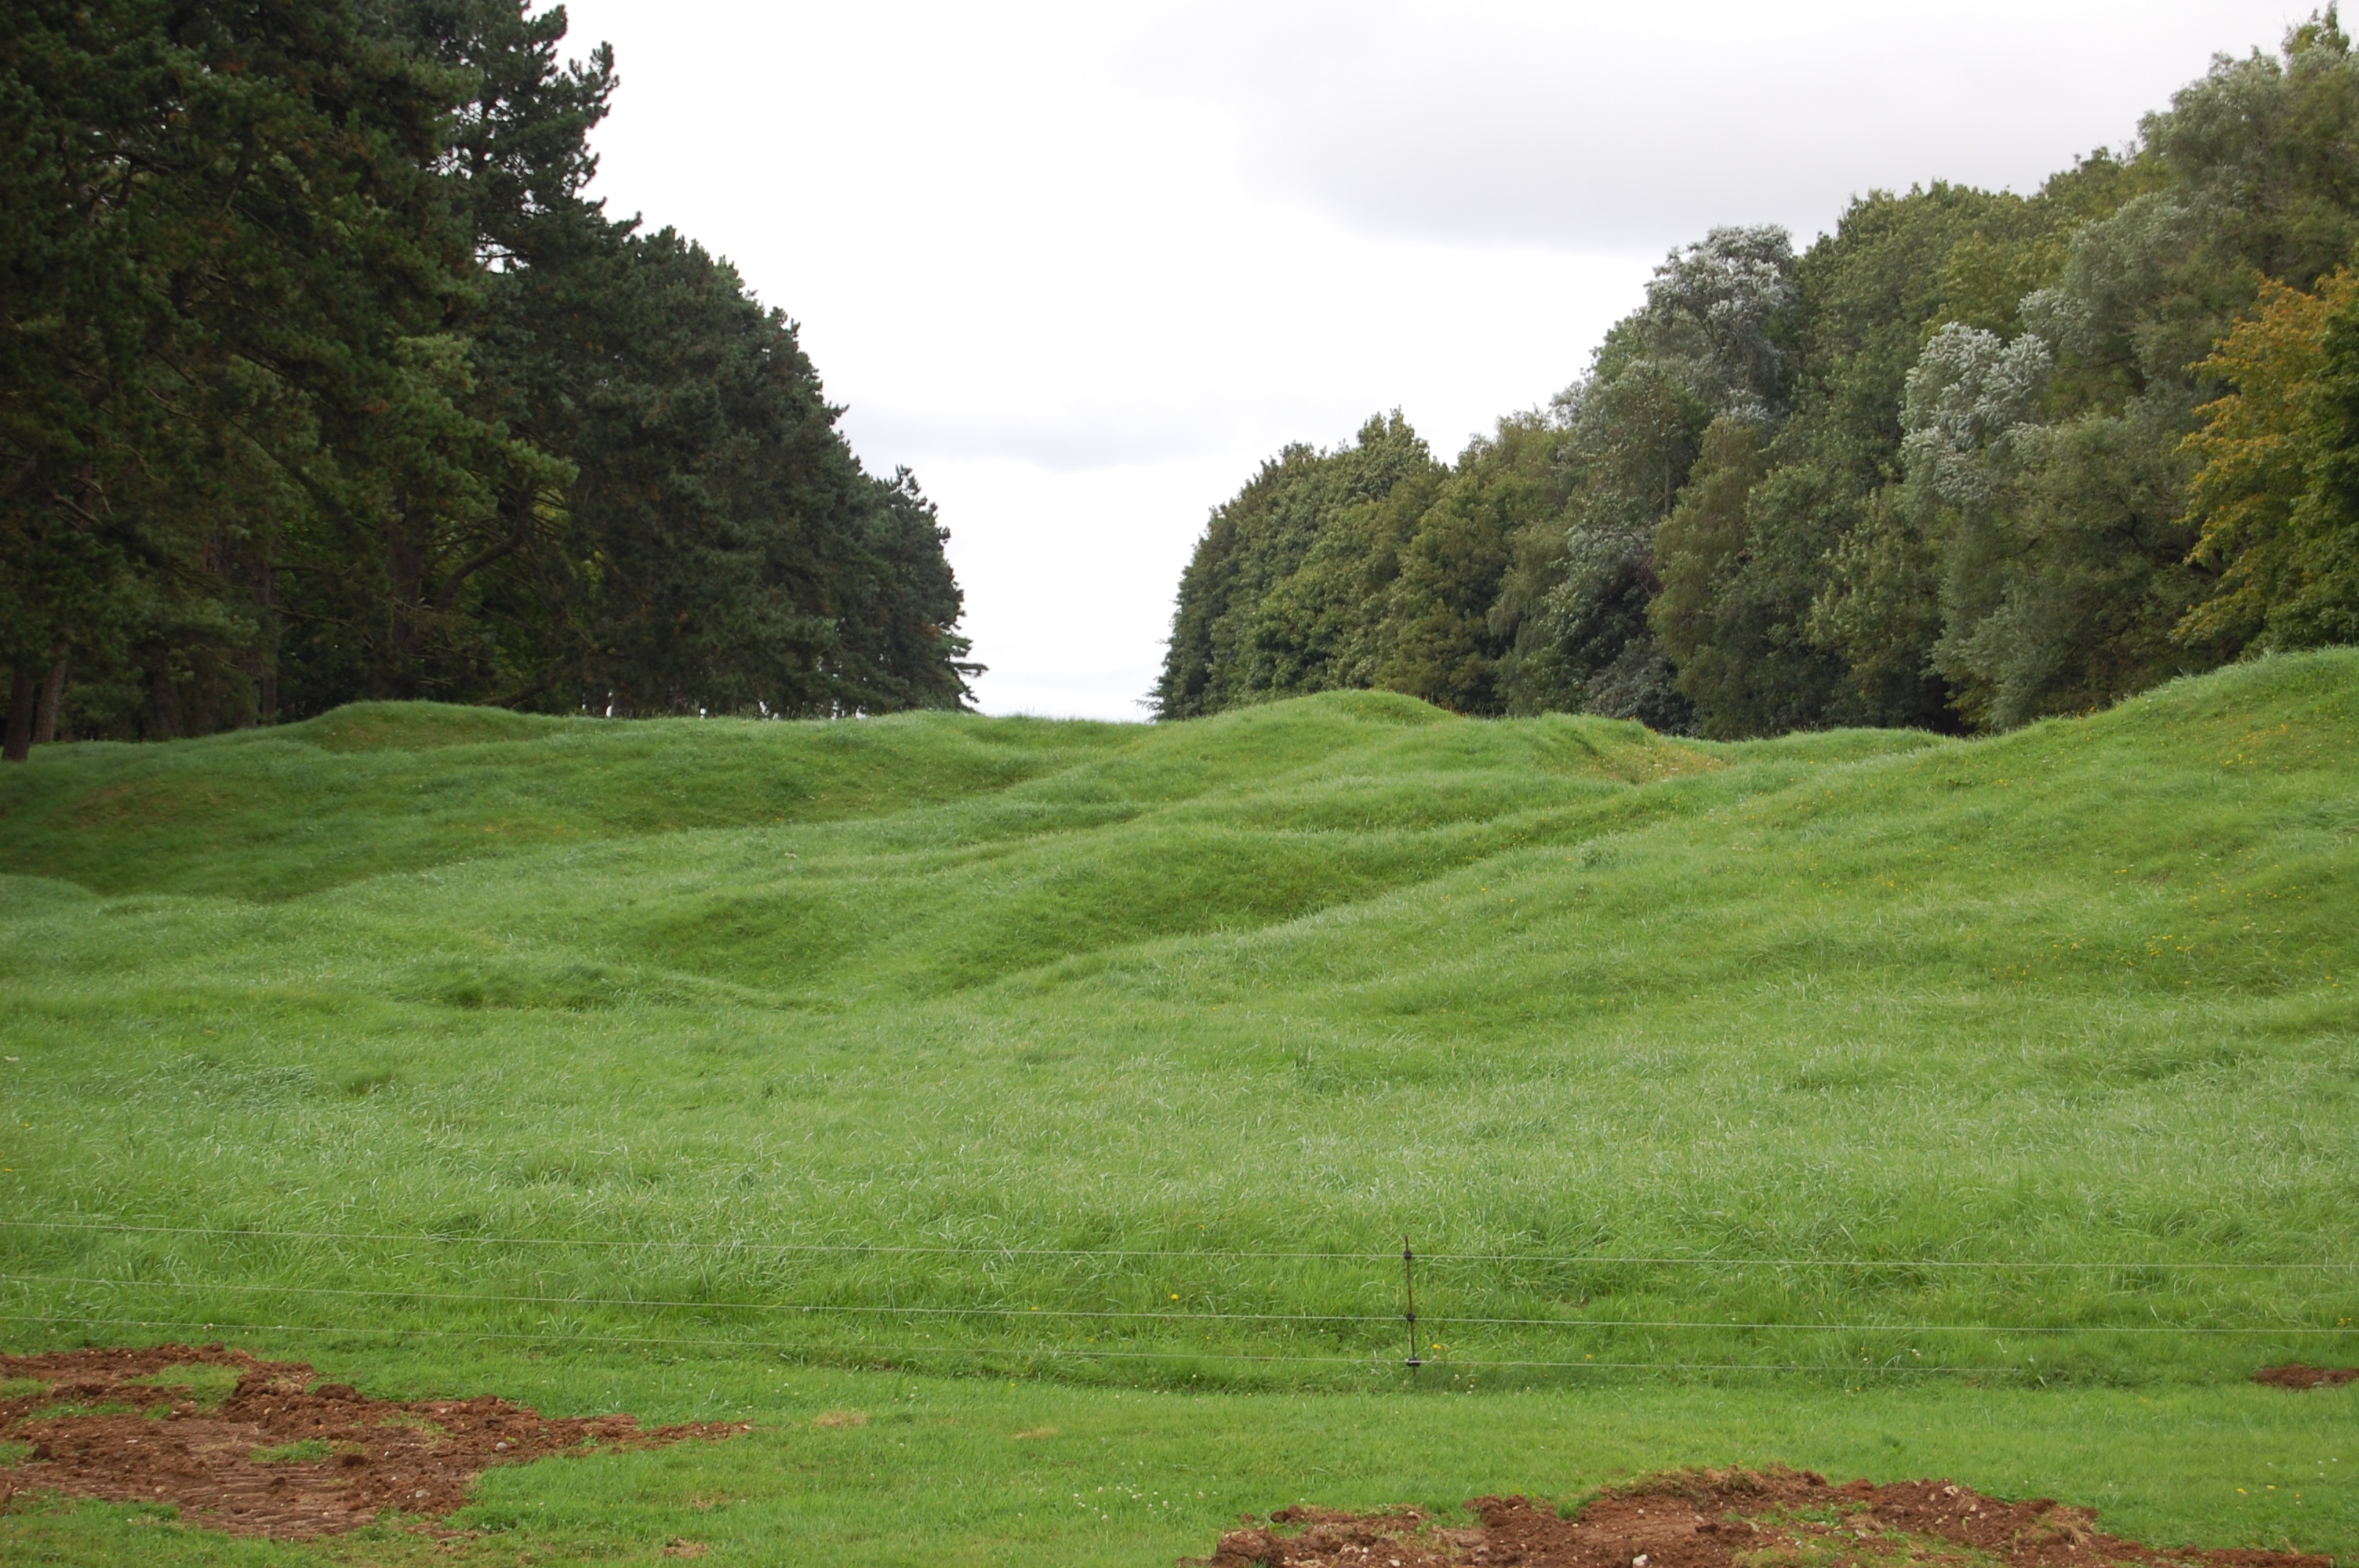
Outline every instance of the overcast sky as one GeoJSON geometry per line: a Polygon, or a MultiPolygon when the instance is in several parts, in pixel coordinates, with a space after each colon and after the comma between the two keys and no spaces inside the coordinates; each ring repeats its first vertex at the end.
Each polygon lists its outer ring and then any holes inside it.
{"type": "Polygon", "coordinates": [[[573,43],[614,42],[623,79],[615,113],[596,136],[609,211],[678,228],[733,259],[762,299],[795,317],[856,450],[875,471],[912,467],[949,525],[987,711],[1134,719],[1159,665],[1177,578],[1207,515],[1287,441],[1343,442],[1369,413],[1398,406],[1444,458],[1504,413],[1541,403],[1577,375],[1606,325],[1634,306],[1662,253],[1719,223],[1782,222],[1804,243],[1833,223],[1853,194],[1940,178],[2027,190],[2078,153],[2121,145],[2214,54],[2271,46],[2310,6],[2250,0],[1876,0],[1873,3],[1321,3],[1013,5],[776,0],[572,0],[573,43]]]}

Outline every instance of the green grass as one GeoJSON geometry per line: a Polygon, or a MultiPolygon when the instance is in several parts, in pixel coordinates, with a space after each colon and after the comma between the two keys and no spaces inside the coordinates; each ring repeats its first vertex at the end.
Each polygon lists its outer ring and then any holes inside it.
{"type": "Polygon", "coordinates": [[[332,1456],[335,1451],[333,1444],[323,1440],[305,1439],[252,1450],[247,1457],[255,1464],[302,1464],[318,1462],[332,1456]]]}
{"type": "MultiPolygon", "coordinates": [[[[2359,654],[2239,665],[2095,715],[1977,742],[1859,731],[1713,746],[1586,718],[1472,722],[1386,694],[1339,693],[1161,728],[928,715],[837,724],[601,723],[397,704],[169,747],[56,746],[0,774],[0,1337],[15,1346],[219,1338],[354,1369],[429,1355],[507,1394],[551,1363],[616,1357],[816,1379],[887,1362],[952,1402],[1014,1377],[1043,1401],[1219,1399],[1274,1431],[1357,1400],[1404,1400],[1485,1454],[1538,1409],[1719,1411],[1659,1462],[1769,1459],[1777,1412],[1915,1408],[2066,1434],[2082,1410],[2246,1411],[2313,1436],[2339,1395],[2265,1397],[2241,1380],[2273,1360],[2359,1361],[2359,654]],[[1414,1241],[1430,1366],[1402,1369],[1401,1238],[1414,1241]]],[[[1399,1491],[1473,1471],[1365,1457],[1358,1474],[1399,1491]]],[[[1301,1487],[1224,1498],[1228,1512],[1295,1499],[1301,1487]]],[[[2087,1501],[2104,1467],[2064,1467],[2087,1501]]]]}
{"type": "Polygon", "coordinates": [[[1271,1395],[1107,1390],[820,1368],[591,1356],[525,1365],[501,1358],[379,1357],[356,1350],[386,1390],[495,1383],[546,1407],[629,1408],[668,1419],[725,1412],[757,1428],[728,1442],[556,1459],[487,1471],[455,1525],[482,1534],[440,1543],[387,1528],[308,1546],[271,1546],[174,1524],[151,1508],[35,1501],[0,1521],[0,1562],[62,1563],[262,1564],[583,1562],[658,1564],[674,1540],[704,1544],[707,1568],[843,1562],[897,1565],[1154,1565],[1203,1554],[1237,1516],[1305,1500],[1355,1508],[1413,1501],[1449,1514],[1465,1498],[1510,1489],[1567,1501],[1664,1465],[1780,1460],[1840,1477],[1951,1476],[2002,1495],[2056,1497],[2098,1508],[2108,1528],[2153,1542],[2352,1551],[2359,1539],[2359,1490],[2341,1475],[2359,1464],[2353,1390],[2312,1399],[2257,1389],[2050,1390],[1870,1387],[1858,1391],[1725,1391],[1663,1385],[1549,1392],[1271,1395]],[[871,1415],[861,1426],[817,1426],[812,1418],[840,1409],[871,1415]]]}
{"type": "Polygon", "coordinates": [[[125,1379],[130,1383],[156,1388],[162,1392],[183,1394],[201,1410],[219,1411],[240,1381],[241,1372],[236,1367],[207,1363],[193,1363],[164,1368],[147,1376],[125,1379]]]}

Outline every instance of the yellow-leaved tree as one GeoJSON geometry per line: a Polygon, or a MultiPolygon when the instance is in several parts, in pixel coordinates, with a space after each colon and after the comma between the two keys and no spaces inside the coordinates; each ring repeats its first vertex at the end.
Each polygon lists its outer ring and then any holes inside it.
{"type": "Polygon", "coordinates": [[[2345,267],[2322,279],[2315,294],[2272,281],[2264,283],[2256,314],[2238,323],[2193,370],[2228,384],[2234,390],[2198,410],[2206,422],[2184,444],[2203,464],[2190,485],[2189,514],[2201,528],[2191,559],[2220,574],[2217,592],[2187,613],[2173,635],[2180,643],[2232,658],[2249,648],[2310,644],[2321,582],[2316,561],[2341,425],[2332,393],[2330,338],[2339,317],[2350,316],[2359,299],[2359,275],[2345,267]]]}

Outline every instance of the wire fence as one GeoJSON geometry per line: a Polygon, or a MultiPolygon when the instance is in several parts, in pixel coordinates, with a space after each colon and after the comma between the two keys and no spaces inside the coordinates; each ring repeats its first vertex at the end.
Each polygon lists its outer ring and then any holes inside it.
{"type": "MultiPolygon", "coordinates": [[[[503,1341],[625,1347],[654,1346],[753,1350],[785,1357],[856,1355],[864,1357],[983,1357],[1038,1363],[1068,1360],[1214,1361],[1318,1365],[1374,1368],[1394,1365],[1385,1357],[1196,1350],[1136,1350],[1069,1345],[995,1346],[823,1343],[799,1346],[725,1337],[561,1334],[547,1332],[108,1318],[107,1326],[164,1329],[209,1334],[288,1334],[503,1341]]],[[[1438,1365],[1458,1369],[1788,1373],[1842,1370],[1823,1363],[1602,1361],[1585,1357],[1582,1360],[1507,1359],[1454,1360],[1438,1365]]],[[[1891,1366],[1874,1370],[1922,1375],[2022,1376],[2027,1369],[2011,1366],[1891,1366]]],[[[92,1319],[0,1313],[0,1322],[82,1327],[92,1319]]]]}
{"type": "MultiPolygon", "coordinates": [[[[0,1227],[344,1242],[382,1242],[511,1247],[562,1247],[792,1253],[1266,1260],[1322,1260],[1377,1263],[1397,1262],[1397,1250],[1361,1251],[1051,1248],[998,1245],[750,1241],[735,1238],[621,1238],[488,1236],[465,1232],[375,1232],[156,1225],[122,1222],[32,1220],[0,1217],[0,1227]]],[[[1788,1268],[2134,1271],[2317,1271],[2359,1272],[2359,1260],[2212,1260],[2159,1259],[2096,1260],[1745,1257],[1713,1254],[1661,1255],[1418,1252],[1419,1261],[1577,1266],[1701,1266],[1788,1268]]]]}
{"type": "MultiPolygon", "coordinates": [[[[0,1321],[60,1328],[525,1342],[541,1346],[703,1348],[789,1357],[951,1358],[1040,1366],[1060,1363],[1221,1364],[1372,1368],[1402,1365],[1389,1351],[1144,1347],[1135,1342],[1210,1325],[1240,1325],[1249,1332],[1324,1334],[1346,1341],[1410,1329],[1408,1368],[1419,1367],[1416,1332],[1529,1342],[1576,1332],[1598,1336],[1601,1351],[1617,1336],[1665,1334],[1811,1335],[1903,1338],[1994,1336],[2299,1341],[2359,1338],[2351,1316],[2329,1327],[2313,1323],[2015,1323],[1417,1313],[1404,1292],[1404,1312],[1281,1312],[1011,1304],[923,1304],[848,1300],[734,1299],[728,1295],[556,1294],[10,1271],[0,1281],[27,1296],[53,1292],[212,1293],[426,1307],[538,1312],[555,1317],[614,1313],[751,1314],[764,1323],[973,1323],[1002,1335],[1018,1322],[1074,1324],[1075,1338],[1057,1341],[979,1336],[950,1342],[884,1344],[852,1334],[821,1342],[784,1343],[753,1331],[733,1336],[592,1332],[586,1326],[467,1327],[119,1317],[102,1310],[0,1314],[0,1321]],[[1082,1325],[1102,1325],[1135,1341],[1129,1346],[1078,1342],[1082,1325]]],[[[1040,1247],[992,1244],[746,1240],[738,1238],[487,1235],[469,1232],[352,1230],[0,1217],[0,1231],[332,1245],[675,1252],[717,1258],[909,1258],[1106,1262],[1136,1276],[1137,1264],[1314,1263],[1397,1267],[1406,1251],[1040,1247]]],[[[1479,1251],[1416,1253],[1416,1262],[1529,1271],[1680,1269],[2156,1275],[2306,1275],[2321,1280],[2359,1273],[2359,1260],[2104,1260],[1814,1257],[1479,1251]]],[[[1923,1362],[1914,1347],[1877,1360],[1864,1346],[1858,1360],[1724,1360],[1449,1355],[1431,1364],[1458,1372],[1893,1373],[1996,1377],[2034,1375],[2030,1366],[1923,1362]]]]}
{"type": "MultiPolygon", "coordinates": [[[[824,1315],[995,1317],[1027,1319],[1136,1320],[1157,1324],[1233,1322],[1311,1325],[1399,1325],[1401,1314],[1287,1314],[1005,1306],[939,1306],[646,1298],[512,1295],[479,1292],[245,1282],[11,1274],[8,1282],[134,1290],[202,1291],[397,1300],[484,1305],[699,1311],[735,1311],[824,1315]]],[[[1509,1317],[1419,1314],[1422,1325],[1614,1329],[1863,1333],[2035,1335],[2093,1334],[2261,1336],[2359,1336],[2359,1326],[2251,1325],[1936,1324],[1897,1322],[1816,1322],[1549,1317],[1509,1317]]]]}

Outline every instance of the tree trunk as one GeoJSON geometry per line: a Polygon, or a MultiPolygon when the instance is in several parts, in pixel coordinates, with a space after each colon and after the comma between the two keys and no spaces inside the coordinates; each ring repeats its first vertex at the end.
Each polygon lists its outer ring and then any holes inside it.
{"type": "Polygon", "coordinates": [[[34,710],[38,682],[30,668],[20,665],[14,671],[10,701],[5,723],[5,739],[0,739],[0,761],[21,762],[28,759],[32,739],[34,710]]]}
{"type": "Polygon", "coordinates": [[[257,684],[257,719],[264,726],[277,723],[278,704],[277,676],[281,633],[275,592],[275,565],[266,553],[258,587],[262,637],[257,684]]]}
{"type": "Polygon", "coordinates": [[[387,587],[387,669],[379,679],[380,691],[371,694],[410,699],[421,695],[417,679],[424,611],[425,555],[411,532],[411,519],[406,508],[386,531],[385,545],[387,587]]]}
{"type": "Polygon", "coordinates": [[[171,675],[168,652],[160,646],[155,649],[150,663],[151,705],[157,739],[168,741],[179,738],[181,731],[178,687],[171,675]]]}
{"type": "Polygon", "coordinates": [[[61,657],[52,665],[41,686],[36,707],[32,741],[36,744],[53,744],[57,736],[59,714],[66,672],[66,661],[61,657]]]}

